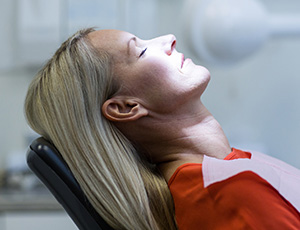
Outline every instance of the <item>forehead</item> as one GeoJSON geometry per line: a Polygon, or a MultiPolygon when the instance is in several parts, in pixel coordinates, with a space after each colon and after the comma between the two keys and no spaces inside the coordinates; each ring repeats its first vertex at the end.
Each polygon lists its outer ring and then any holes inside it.
{"type": "Polygon", "coordinates": [[[96,48],[103,49],[109,52],[109,53],[113,53],[122,51],[127,52],[128,47],[128,43],[131,38],[135,36],[127,32],[118,30],[98,30],[90,33],[88,36],[91,42],[96,48]]]}

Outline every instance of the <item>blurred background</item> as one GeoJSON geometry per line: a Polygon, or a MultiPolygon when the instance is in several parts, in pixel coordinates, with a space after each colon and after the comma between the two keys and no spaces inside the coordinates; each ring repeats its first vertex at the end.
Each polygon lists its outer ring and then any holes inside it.
{"type": "MultiPolygon", "coordinates": [[[[143,39],[148,39],[161,35],[172,33],[177,37],[177,49],[198,64],[204,65],[210,70],[212,78],[203,100],[206,105],[223,127],[233,147],[260,151],[280,159],[300,169],[300,19],[300,0],[238,0],[185,0],[21,0],[0,0],[0,159],[0,222],[0,229],[23,229],[39,229],[40,224],[46,221],[55,222],[64,229],[76,229],[51,198],[48,193],[42,190],[27,169],[25,161],[26,150],[30,141],[37,136],[27,125],[23,113],[23,105],[27,87],[35,74],[66,38],[81,28],[95,26],[101,29],[110,28],[128,31],[143,39]],[[30,218],[21,211],[32,210],[30,218]],[[32,194],[39,195],[32,198],[32,194]],[[31,217],[35,221],[28,221],[31,217]]],[[[47,229],[45,223],[42,228],[47,229]]],[[[48,225],[53,229],[55,225],[48,225]]]]}

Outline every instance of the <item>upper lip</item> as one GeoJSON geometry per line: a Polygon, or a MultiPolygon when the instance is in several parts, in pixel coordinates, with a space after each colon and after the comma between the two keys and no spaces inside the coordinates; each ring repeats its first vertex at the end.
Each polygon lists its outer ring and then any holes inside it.
{"type": "Polygon", "coordinates": [[[181,54],[181,67],[182,69],[185,59],[184,54],[181,54]]]}

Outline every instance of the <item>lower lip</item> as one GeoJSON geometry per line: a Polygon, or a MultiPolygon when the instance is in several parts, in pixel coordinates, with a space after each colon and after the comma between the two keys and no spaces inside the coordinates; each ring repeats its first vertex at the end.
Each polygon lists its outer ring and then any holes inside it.
{"type": "Polygon", "coordinates": [[[190,61],[192,60],[189,58],[187,58],[187,60],[186,58],[182,64],[182,68],[190,61]]]}

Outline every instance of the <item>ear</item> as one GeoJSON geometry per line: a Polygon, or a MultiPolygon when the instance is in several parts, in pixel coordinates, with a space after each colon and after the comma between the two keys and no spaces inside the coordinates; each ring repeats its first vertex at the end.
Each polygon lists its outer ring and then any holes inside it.
{"type": "Polygon", "coordinates": [[[140,103],[133,99],[119,98],[112,98],[105,101],[105,102],[102,106],[102,112],[105,117],[110,121],[125,122],[137,120],[142,117],[148,115],[148,110],[141,105],[140,103]]]}

